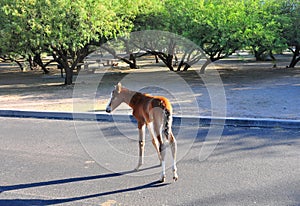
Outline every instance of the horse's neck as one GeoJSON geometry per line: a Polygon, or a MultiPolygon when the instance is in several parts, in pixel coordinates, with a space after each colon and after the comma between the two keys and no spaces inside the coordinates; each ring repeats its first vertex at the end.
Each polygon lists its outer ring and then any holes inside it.
{"type": "Polygon", "coordinates": [[[136,91],[132,91],[127,89],[125,89],[122,91],[124,96],[123,97],[125,103],[131,107],[132,107],[131,103],[132,99],[135,95],[137,93],[136,91]]]}

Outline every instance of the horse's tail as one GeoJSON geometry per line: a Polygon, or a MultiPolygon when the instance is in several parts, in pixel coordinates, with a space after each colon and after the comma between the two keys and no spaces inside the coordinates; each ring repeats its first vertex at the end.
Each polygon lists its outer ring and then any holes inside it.
{"type": "Polygon", "coordinates": [[[169,138],[171,134],[172,120],[172,106],[168,99],[164,97],[160,96],[154,96],[154,100],[152,101],[152,105],[150,105],[154,108],[155,107],[160,107],[158,108],[162,109],[163,115],[162,124],[162,131],[163,133],[166,137],[166,139],[170,139],[169,138]]]}
{"type": "Polygon", "coordinates": [[[169,139],[170,133],[171,135],[172,119],[172,110],[171,110],[168,108],[164,108],[164,118],[163,127],[163,131],[167,139],[169,139]]]}

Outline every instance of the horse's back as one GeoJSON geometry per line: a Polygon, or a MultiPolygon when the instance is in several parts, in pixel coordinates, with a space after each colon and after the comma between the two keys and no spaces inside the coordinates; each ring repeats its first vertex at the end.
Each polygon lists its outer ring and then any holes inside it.
{"type": "Polygon", "coordinates": [[[166,97],[162,96],[153,96],[153,98],[159,100],[161,104],[161,107],[164,109],[166,109],[170,112],[172,112],[172,106],[170,102],[166,97]]]}
{"type": "Polygon", "coordinates": [[[155,121],[162,122],[163,115],[163,111],[166,110],[171,113],[172,113],[172,107],[170,102],[166,97],[160,96],[152,96],[148,94],[144,94],[138,93],[133,101],[131,101],[135,103],[133,109],[133,114],[137,121],[147,123],[155,121]]]}

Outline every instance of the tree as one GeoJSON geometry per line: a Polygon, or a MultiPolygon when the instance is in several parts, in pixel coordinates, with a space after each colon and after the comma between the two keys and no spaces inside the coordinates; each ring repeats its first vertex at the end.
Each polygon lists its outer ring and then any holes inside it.
{"type": "MultiPolygon", "coordinates": [[[[238,49],[245,48],[251,48],[257,60],[262,60],[267,55],[273,56],[271,51],[282,51],[286,46],[286,40],[282,34],[287,22],[287,18],[281,14],[282,9],[281,7],[283,0],[271,0],[267,1],[255,0],[234,1],[230,0],[184,0],[179,2],[174,0],[166,0],[164,3],[164,8],[159,14],[148,19],[152,21],[150,25],[157,29],[161,28],[185,37],[191,40],[203,49],[212,62],[226,57],[230,55],[238,49]]],[[[294,25],[290,25],[290,31],[298,27],[294,25]]],[[[298,53],[298,47],[294,45],[296,47],[294,54],[298,53]]],[[[206,65],[203,65],[201,72],[204,72],[206,65]]],[[[296,23],[298,23],[299,18],[294,18],[296,23]]],[[[139,21],[139,28],[141,23],[143,21],[139,21]]]]}
{"type": "Polygon", "coordinates": [[[18,14],[18,7],[17,2],[11,2],[8,0],[4,0],[0,2],[1,11],[0,12],[0,40],[1,38],[0,45],[0,55],[3,60],[15,61],[20,67],[23,71],[23,65],[16,59],[25,58],[26,60],[26,53],[25,49],[27,49],[26,42],[20,42],[18,39],[27,37],[22,33],[23,28],[27,25],[25,21],[20,21],[21,17],[18,14]],[[12,5],[15,9],[10,11],[8,4],[12,5]],[[9,14],[13,14],[8,17],[9,14]]]}
{"type": "Polygon", "coordinates": [[[280,13],[281,11],[280,7],[281,7],[280,1],[276,0],[263,1],[257,0],[249,0],[245,2],[245,11],[243,28],[243,36],[244,46],[249,47],[253,50],[256,60],[264,60],[266,55],[266,54],[270,54],[272,58],[272,51],[282,50],[282,49],[286,48],[286,42],[282,35],[283,27],[286,20],[280,13]]]}
{"type": "Polygon", "coordinates": [[[293,55],[292,59],[288,67],[293,69],[300,60],[300,8],[300,2],[295,0],[289,0],[287,1],[283,1],[282,6],[282,11],[283,15],[287,17],[289,21],[285,26],[283,32],[283,36],[286,38],[290,51],[292,51],[293,55]]]}
{"type": "Polygon", "coordinates": [[[204,57],[202,52],[198,48],[194,48],[194,45],[189,48],[185,46],[191,46],[191,42],[186,39],[185,40],[183,35],[188,28],[186,27],[186,23],[189,22],[189,15],[195,6],[194,1],[174,1],[169,0],[165,1],[161,1],[153,11],[147,15],[139,15],[135,18],[133,31],[149,31],[142,34],[142,37],[131,39],[131,42],[139,42],[137,47],[149,54],[154,55],[158,61],[160,59],[170,71],[179,71],[183,68],[184,72],[185,71],[200,59],[204,57]],[[179,56],[177,55],[178,51],[183,52],[183,54],[179,56]],[[183,41],[187,45],[183,45],[183,41]]]}
{"type": "MultiPolygon", "coordinates": [[[[60,66],[64,68],[66,75],[65,84],[72,84],[73,72],[79,62],[82,62],[85,57],[94,50],[91,44],[97,42],[101,42],[101,39],[105,39],[114,37],[119,32],[127,26],[128,22],[122,20],[111,8],[111,7],[115,8],[113,3],[109,1],[77,0],[75,1],[67,0],[62,0],[58,1],[54,1],[49,6],[54,9],[45,12],[41,20],[41,24],[43,27],[48,26],[50,32],[45,31],[47,38],[46,47],[52,55],[54,59],[60,66]]],[[[47,4],[45,1],[41,6],[47,4]]]]}
{"type": "MultiPolygon", "coordinates": [[[[121,60],[129,65],[129,67],[134,69],[138,68],[137,62],[137,58],[141,57],[149,53],[142,50],[138,44],[140,39],[134,38],[134,42],[130,34],[121,35],[123,34],[117,36],[118,37],[116,41],[111,41],[106,44],[100,47],[105,50],[111,54],[116,58],[121,60]],[[125,50],[126,54],[122,56],[118,55],[116,49],[114,48],[121,47],[125,50]]],[[[163,1],[159,0],[150,0],[146,1],[136,1],[135,4],[137,7],[134,18],[132,18],[132,27],[131,32],[150,30],[156,28],[157,22],[155,22],[161,18],[158,18],[163,7],[163,1]]],[[[149,42],[151,41],[145,40],[149,42]]]]}
{"type": "Polygon", "coordinates": [[[72,84],[73,72],[77,64],[83,60],[90,52],[94,51],[94,45],[99,45],[108,39],[113,38],[118,34],[129,32],[132,28],[132,22],[137,12],[143,11],[144,7],[151,6],[150,0],[146,1],[114,0],[115,1],[105,0],[17,0],[13,1],[5,0],[1,2],[1,19],[6,19],[1,25],[1,30],[0,35],[4,38],[6,43],[1,44],[1,48],[4,48],[4,53],[11,53],[17,55],[34,56],[37,64],[43,65],[40,56],[44,52],[52,55],[54,60],[65,70],[66,75],[65,84],[72,84]]]}
{"type": "Polygon", "coordinates": [[[194,11],[193,20],[190,26],[190,32],[186,34],[187,37],[199,45],[209,57],[212,62],[213,62],[226,57],[232,54],[236,50],[240,48],[242,44],[241,37],[241,30],[243,11],[243,4],[239,1],[235,1],[225,0],[221,1],[215,0],[211,0],[209,1],[204,1],[203,4],[199,5],[197,10],[194,11]]]}
{"type": "MultiPolygon", "coordinates": [[[[151,29],[160,29],[171,32],[184,37],[192,41],[201,48],[208,56],[212,62],[224,58],[231,54],[242,45],[241,33],[241,11],[243,11],[243,5],[241,1],[239,2],[228,0],[184,0],[180,1],[170,0],[166,0],[164,3],[164,7],[157,13],[148,18],[144,17],[138,20],[138,28],[143,28],[143,24],[147,29],[149,26],[146,22],[151,21],[151,29]]],[[[184,70],[186,70],[200,57],[197,55],[191,60],[181,60],[177,69],[179,71],[184,64],[184,70]]],[[[186,57],[190,57],[197,53],[192,50],[186,50],[183,56],[186,57]]],[[[162,56],[166,62],[170,63],[170,58],[175,55],[171,54],[162,56]]],[[[206,65],[201,70],[203,73],[206,65]]]]}

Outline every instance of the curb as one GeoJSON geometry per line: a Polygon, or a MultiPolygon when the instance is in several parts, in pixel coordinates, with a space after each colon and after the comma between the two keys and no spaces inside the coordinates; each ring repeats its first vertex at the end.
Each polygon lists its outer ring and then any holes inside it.
{"type": "MultiPolygon", "coordinates": [[[[269,118],[251,118],[229,117],[215,117],[201,116],[197,117],[193,116],[173,116],[173,120],[174,124],[188,123],[190,125],[197,123],[201,125],[218,125],[223,126],[250,127],[278,128],[285,128],[300,129],[300,120],[275,119],[269,118]]],[[[132,115],[116,114],[111,115],[103,112],[92,113],[84,112],[80,113],[66,112],[33,111],[15,110],[0,110],[0,117],[32,118],[46,119],[67,120],[90,121],[105,121],[112,122],[110,121],[124,122],[129,120],[133,122],[136,122],[132,115]]]]}

